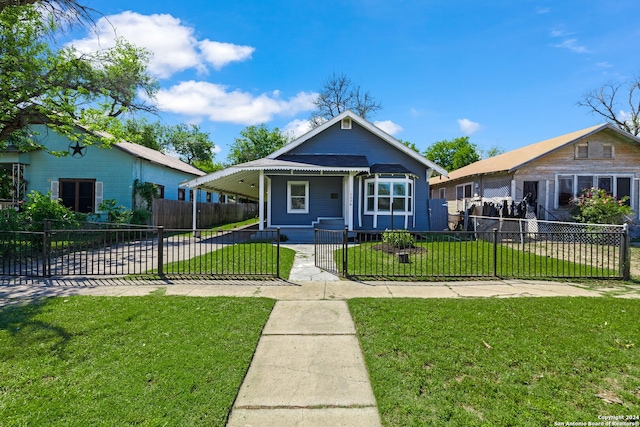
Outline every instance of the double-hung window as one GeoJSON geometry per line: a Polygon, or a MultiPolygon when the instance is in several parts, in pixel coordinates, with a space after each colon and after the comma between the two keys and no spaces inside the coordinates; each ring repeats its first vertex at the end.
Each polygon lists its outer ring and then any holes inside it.
{"type": "Polygon", "coordinates": [[[365,209],[365,214],[377,214],[390,215],[392,211],[399,214],[413,213],[413,183],[411,179],[407,178],[373,178],[365,180],[365,196],[366,200],[365,209]]]}
{"type": "Polygon", "coordinates": [[[309,213],[309,181],[289,181],[287,188],[287,213],[309,213]]]}

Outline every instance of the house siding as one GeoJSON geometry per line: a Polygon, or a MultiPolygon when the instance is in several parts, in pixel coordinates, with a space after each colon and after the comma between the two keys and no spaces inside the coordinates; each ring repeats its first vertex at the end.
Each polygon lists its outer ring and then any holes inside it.
{"type": "MultiPolygon", "coordinates": [[[[92,179],[103,184],[103,200],[110,199],[115,199],[118,204],[132,209],[133,183],[137,179],[143,182],[150,182],[165,186],[165,199],[177,199],[178,183],[194,177],[192,175],[169,168],[132,156],[116,147],[102,148],[95,146],[86,146],[85,156],[79,157],[66,156],[57,157],[41,150],[29,153],[30,160],[28,165],[25,169],[25,178],[28,182],[27,191],[35,190],[45,194],[51,189],[51,182],[63,179],[92,179]]],[[[67,152],[69,146],[72,142],[67,138],[41,125],[34,127],[38,134],[39,142],[46,146],[51,151],[67,152]]]]}
{"type": "MultiPolygon", "coordinates": [[[[480,182],[480,195],[485,198],[502,197],[512,197],[516,202],[524,198],[524,181],[538,182],[537,210],[538,218],[553,220],[570,220],[569,208],[563,207],[556,208],[557,190],[557,176],[562,175],[578,176],[583,175],[595,175],[631,178],[632,208],[637,214],[640,209],[638,182],[640,175],[640,146],[634,142],[631,142],[616,132],[606,129],[579,139],[570,144],[548,153],[520,167],[512,173],[500,173],[488,175],[472,175],[460,178],[453,182],[448,182],[441,184],[433,183],[432,188],[436,195],[439,188],[445,187],[447,201],[456,200],[456,185],[468,182],[480,182]],[[585,159],[576,158],[576,144],[589,143],[589,158],[585,159]],[[603,158],[603,144],[612,144],[614,152],[614,158],[603,158]],[[512,195],[511,179],[515,184],[515,191],[512,195]]],[[[455,206],[455,201],[450,206],[455,206]]]]}
{"type": "MultiPolygon", "coordinates": [[[[424,164],[412,158],[387,142],[373,134],[355,122],[352,123],[352,129],[341,129],[340,123],[338,122],[286,154],[323,154],[346,155],[365,155],[370,165],[377,164],[401,164],[418,177],[414,182],[415,188],[414,211],[415,217],[415,228],[412,216],[408,222],[408,229],[429,230],[427,203],[429,192],[429,185],[426,178],[427,168],[424,164]]],[[[361,225],[358,216],[361,209],[360,205],[364,202],[358,179],[354,179],[354,202],[352,207],[355,229],[369,230],[373,228],[373,216],[365,214],[363,209],[361,225]]],[[[377,224],[378,229],[392,228],[390,215],[378,215],[377,224]]],[[[394,228],[404,228],[404,215],[396,215],[393,222],[394,228]]]]}
{"type": "Polygon", "coordinates": [[[272,212],[271,226],[310,226],[319,218],[343,218],[343,177],[292,175],[294,176],[271,176],[271,183],[272,192],[271,196],[272,212]],[[309,213],[287,214],[287,187],[289,181],[309,181],[309,213]],[[332,199],[331,194],[338,194],[338,199],[332,199]]]}

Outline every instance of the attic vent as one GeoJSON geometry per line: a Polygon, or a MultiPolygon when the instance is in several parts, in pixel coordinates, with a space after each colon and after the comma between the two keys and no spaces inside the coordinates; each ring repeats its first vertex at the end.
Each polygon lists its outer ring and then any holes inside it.
{"type": "Polygon", "coordinates": [[[341,120],[341,129],[351,129],[352,127],[352,123],[351,118],[347,117],[341,120]]]}

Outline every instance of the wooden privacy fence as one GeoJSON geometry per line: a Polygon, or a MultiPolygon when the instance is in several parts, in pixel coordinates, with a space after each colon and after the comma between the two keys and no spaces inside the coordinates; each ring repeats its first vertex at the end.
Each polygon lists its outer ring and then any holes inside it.
{"type": "MultiPolygon", "coordinates": [[[[197,228],[205,228],[212,227],[217,225],[243,221],[247,219],[253,218],[258,215],[258,204],[250,203],[207,203],[197,202],[196,206],[197,210],[197,228]]],[[[152,207],[152,223],[153,227],[162,226],[166,228],[183,229],[188,229],[192,228],[193,203],[188,201],[184,201],[160,199],[154,199],[152,207]]]]}

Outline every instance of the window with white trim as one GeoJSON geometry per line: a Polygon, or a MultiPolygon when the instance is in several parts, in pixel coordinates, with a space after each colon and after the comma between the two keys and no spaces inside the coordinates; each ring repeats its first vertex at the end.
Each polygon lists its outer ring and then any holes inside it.
{"type": "Polygon", "coordinates": [[[444,187],[439,189],[438,195],[440,199],[446,199],[446,188],[444,187]]]}
{"type": "Polygon", "coordinates": [[[472,197],[472,183],[464,183],[466,184],[457,185],[456,188],[456,198],[459,200],[472,197]]]}
{"type": "Polygon", "coordinates": [[[627,176],[595,175],[558,175],[556,179],[557,191],[558,195],[556,201],[558,206],[562,207],[570,204],[572,198],[580,196],[583,191],[595,187],[605,190],[606,192],[619,198],[631,195],[631,178],[627,176]]]}
{"type": "Polygon", "coordinates": [[[287,188],[287,213],[309,213],[309,181],[289,181],[287,188]]]}
{"type": "Polygon", "coordinates": [[[413,181],[408,178],[374,178],[365,180],[365,214],[375,214],[390,215],[392,211],[399,214],[413,212],[413,181]]]}

